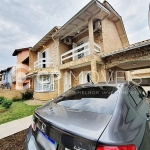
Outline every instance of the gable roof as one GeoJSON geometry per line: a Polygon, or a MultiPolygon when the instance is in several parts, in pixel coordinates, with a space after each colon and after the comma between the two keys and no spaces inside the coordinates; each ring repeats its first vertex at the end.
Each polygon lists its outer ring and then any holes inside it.
{"type": "Polygon", "coordinates": [[[28,48],[15,49],[15,50],[12,55],[13,56],[19,55],[18,54],[18,53],[25,50],[28,50],[32,47],[26,47],[28,48]]]}
{"type": "Polygon", "coordinates": [[[116,27],[118,31],[118,33],[120,37],[123,47],[125,47],[129,45],[129,43],[125,28],[123,23],[122,18],[115,10],[107,1],[104,1],[103,4],[110,12],[110,16],[108,18],[115,23],[116,27]]]}
{"type": "Polygon", "coordinates": [[[102,3],[97,0],[92,0],[75,15],[67,22],[61,27],[56,26],[52,29],[36,44],[29,50],[33,51],[37,51],[48,43],[53,37],[62,39],[68,36],[73,36],[77,35],[77,32],[80,28],[80,32],[87,28],[88,24],[88,20],[89,18],[93,18],[94,23],[96,20],[100,19],[101,21],[108,17],[108,18],[114,22],[118,31],[123,47],[125,47],[129,45],[129,42],[126,33],[121,16],[117,13],[111,5],[106,1],[105,1],[102,3]]]}
{"type": "Polygon", "coordinates": [[[61,27],[56,26],[52,28],[43,38],[30,49],[32,51],[37,51],[45,45],[47,44],[50,39],[52,39],[52,34],[53,34],[61,27]]]}
{"type": "Polygon", "coordinates": [[[75,15],[60,28],[57,32],[52,35],[55,37],[57,37],[62,39],[66,37],[67,36],[73,36],[77,35],[77,30],[83,31],[82,30],[86,28],[87,28],[88,24],[88,20],[89,18],[93,18],[94,22],[95,21],[99,19],[103,20],[104,18],[108,17],[110,13],[108,9],[100,2],[97,0],[92,0],[84,7],[75,15]]]}
{"type": "Polygon", "coordinates": [[[117,54],[122,53],[123,53],[127,51],[134,50],[132,49],[140,48],[146,46],[150,46],[150,39],[143,41],[133,44],[130,45],[124,48],[111,52],[107,53],[108,54],[103,54],[99,57],[104,58],[117,54]]]}

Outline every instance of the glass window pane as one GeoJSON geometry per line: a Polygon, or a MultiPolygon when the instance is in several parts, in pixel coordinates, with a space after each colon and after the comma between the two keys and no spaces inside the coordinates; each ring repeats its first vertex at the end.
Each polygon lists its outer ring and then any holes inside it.
{"type": "Polygon", "coordinates": [[[100,87],[92,87],[76,89],[73,88],[66,92],[55,100],[54,102],[60,105],[62,105],[68,108],[77,109],[85,111],[95,112],[105,114],[113,114],[113,113],[115,109],[116,102],[117,100],[118,92],[117,88],[108,86],[104,86],[100,87]]]}
{"type": "Polygon", "coordinates": [[[131,96],[136,103],[137,106],[142,100],[141,94],[137,91],[135,87],[131,87],[130,91],[129,92],[131,96]]]}

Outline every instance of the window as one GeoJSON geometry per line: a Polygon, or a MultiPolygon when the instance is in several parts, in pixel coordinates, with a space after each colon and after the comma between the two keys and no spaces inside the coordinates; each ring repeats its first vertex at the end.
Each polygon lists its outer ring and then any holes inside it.
{"type": "Polygon", "coordinates": [[[145,91],[142,87],[138,86],[137,89],[139,93],[140,93],[143,98],[146,98],[147,97],[147,93],[145,91]]]}
{"type": "Polygon", "coordinates": [[[118,95],[118,91],[117,88],[109,86],[105,86],[91,87],[87,86],[87,87],[76,87],[69,90],[59,97],[54,100],[54,103],[67,107],[67,109],[77,109],[79,110],[93,112],[105,114],[110,114],[112,115],[115,109],[117,99],[118,95]]]}
{"type": "Polygon", "coordinates": [[[133,107],[138,106],[143,99],[141,98],[143,98],[141,94],[140,94],[135,86],[134,86],[130,88],[129,93],[132,99],[130,99],[130,102],[133,107]]]}
{"type": "Polygon", "coordinates": [[[84,84],[89,82],[89,83],[93,82],[90,80],[92,79],[91,72],[89,71],[82,71],[79,76],[79,84],[84,84]]]}
{"type": "MultiPolygon", "coordinates": [[[[80,53],[79,55],[78,53],[78,59],[84,57],[84,53],[80,53]]],[[[84,47],[83,47],[79,49],[78,48],[78,52],[80,52],[84,50],[84,47]]],[[[78,46],[82,45],[83,43],[84,42],[80,43],[79,42],[78,46]]]]}
{"type": "Polygon", "coordinates": [[[42,61],[44,62],[42,64],[44,65],[41,67],[46,68],[46,58],[45,60],[46,56],[46,52],[45,50],[42,54],[42,58],[44,58],[42,61]]]}
{"type": "Polygon", "coordinates": [[[46,49],[41,53],[42,52],[38,52],[38,68],[45,68],[50,67],[49,58],[49,49],[48,48],[46,49]]]}
{"type": "Polygon", "coordinates": [[[3,75],[3,80],[5,80],[5,72],[3,75]]]}
{"type": "Polygon", "coordinates": [[[50,75],[43,75],[37,76],[34,80],[34,90],[37,92],[45,92],[54,91],[54,75],[52,74],[50,75]]]}

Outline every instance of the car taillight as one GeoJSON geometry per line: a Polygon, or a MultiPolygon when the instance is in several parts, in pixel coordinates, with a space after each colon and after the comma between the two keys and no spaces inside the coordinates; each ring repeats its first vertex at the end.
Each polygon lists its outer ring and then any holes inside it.
{"type": "Polygon", "coordinates": [[[32,118],[32,126],[31,124],[33,131],[36,131],[36,124],[34,120],[34,118],[32,118]]]}
{"type": "Polygon", "coordinates": [[[127,145],[123,146],[97,146],[96,150],[136,150],[136,149],[135,145],[127,145]]]}

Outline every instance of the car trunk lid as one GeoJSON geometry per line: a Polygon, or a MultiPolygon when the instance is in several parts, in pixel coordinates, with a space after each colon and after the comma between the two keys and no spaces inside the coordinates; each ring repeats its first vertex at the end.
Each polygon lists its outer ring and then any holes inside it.
{"type": "Polygon", "coordinates": [[[59,105],[55,103],[49,103],[35,110],[35,115],[39,118],[38,121],[38,128],[44,132],[48,136],[54,140],[59,144],[69,149],[83,149],[90,150],[95,148],[96,147],[96,143],[100,136],[103,132],[108,124],[112,116],[113,115],[108,115],[96,113],[95,112],[83,111],[76,109],[69,108],[59,105]],[[42,130],[43,126],[42,124],[47,127],[44,131],[43,128],[42,130]]]}

